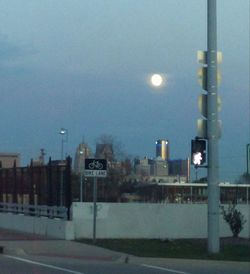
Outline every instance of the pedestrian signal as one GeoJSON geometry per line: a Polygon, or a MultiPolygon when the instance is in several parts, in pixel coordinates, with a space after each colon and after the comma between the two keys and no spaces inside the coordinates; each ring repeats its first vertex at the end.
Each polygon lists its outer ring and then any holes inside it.
{"type": "Polygon", "coordinates": [[[193,139],[195,140],[191,140],[191,163],[197,167],[205,164],[206,162],[206,140],[202,139],[193,139]]]}

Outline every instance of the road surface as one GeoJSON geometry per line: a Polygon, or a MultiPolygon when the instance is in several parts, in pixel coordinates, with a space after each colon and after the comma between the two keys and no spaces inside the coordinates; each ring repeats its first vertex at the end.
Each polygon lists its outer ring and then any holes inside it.
{"type": "Polygon", "coordinates": [[[97,247],[76,242],[53,239],[49,239],[45,237],[40,237],[32,234],[18,233],[11,231],[0,229],[0,245],[5,249],[0,256],[0,273],[3,274],[53,274],[66,273],[77,274],[165,274],[245,274],[250,274],[250,262],[235,262],[213,261],[175,259],[145,258],[141,258],[120,253],[97,247]]]}

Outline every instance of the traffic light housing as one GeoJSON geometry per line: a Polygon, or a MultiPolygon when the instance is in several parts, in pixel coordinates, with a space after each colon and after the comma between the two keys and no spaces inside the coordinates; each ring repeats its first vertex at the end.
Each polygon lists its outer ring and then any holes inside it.
{"type": "Polygon", "coordinates": [[[202,139],[201,139],[195,138],[197,139],[191,140],[191,164],[195,165],[195,167],[198,167],[204,165],[206,162],[206,140],[202,139]]]}

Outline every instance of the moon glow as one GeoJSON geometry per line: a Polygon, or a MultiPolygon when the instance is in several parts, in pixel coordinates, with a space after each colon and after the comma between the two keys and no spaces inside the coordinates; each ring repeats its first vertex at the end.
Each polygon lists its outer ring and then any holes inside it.
{"type": "Polygon", "coordinates": [[[156,87],[160,87],[163,83],[163,77],[159,74],[154,74],[152,75],[150,80],[152,85],[156,87]]]}

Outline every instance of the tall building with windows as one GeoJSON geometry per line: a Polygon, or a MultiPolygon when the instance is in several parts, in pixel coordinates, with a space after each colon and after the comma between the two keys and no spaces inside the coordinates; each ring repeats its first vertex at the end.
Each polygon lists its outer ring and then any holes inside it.
{"type": "Polygon", "coordinates": [[[106,159],[109,163],[110,162],[114,161],[114,156],[113,145],[111,144],[96,144],[96,150],[95,157],[98,158],[106,159]]]}
{"type": "Polygon", "coordinates": [[[81,143],[80,143],[76,150],[75,156],[74,167],[74,171],[77,173],[79,173],[83,172],[84,168],[85,168],[84,163],[85,165],[85,159],[90,157],[91,156],[91,152],[87,144],[81,143]]]}
{"type": "Polygon", "coordinates": [[[177,176],[175,175],[182,176],[186,176],[189,180],[190,176],[190,162],[189,158],[185,159],[180,159],[170,160],[168,161],[169,165],[169,174],[173,176],[177,176]]]}
{"type": "Polygon", "coordinates": [[[140,177],[148,177],[152,175],[154,171],[153,167],[154,161],[155,160],[149,159],[146,157],[142,158],[144,159],[140,159],[136,160],[135,165],[135,174],[140,177]]]}
{"type": "Polygon", "coordinates": [[[169,141],[164,139],[160,139],[156,141],[156,158],[160,157],[162,160],[167,161],[169,160],[169,141]]]}
{"type": "Polygon", "coordinates": [[[156,176],[168,176],[169,171],[168,170],[169,166],[168,168],[168,161],[164,160],[163,161],[161,157],[157,157],[154,161],[154,166],[153,164],[154,170],[154,171],[153,175],[156,176]]]}

